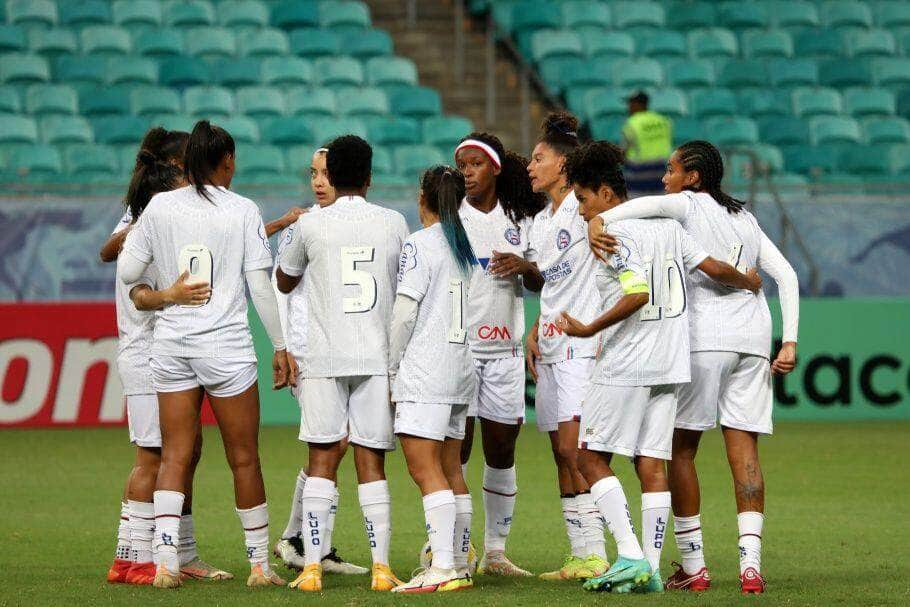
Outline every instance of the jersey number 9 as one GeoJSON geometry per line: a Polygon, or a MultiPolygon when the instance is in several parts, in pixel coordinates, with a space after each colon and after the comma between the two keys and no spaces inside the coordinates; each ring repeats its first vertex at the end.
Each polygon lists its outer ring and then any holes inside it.
{"type": "Polygon", "coordinates": [[[684,312],[686,305],[686,297],[682,274],[674,256],[668,255],[666,259],[661,262],[656,274],[653,259],[644,259],[650,292],[650,302],[640,309],[640,320],[645,321],[651,321],[677,317],[684,312]]]}
{"type": "MultiPolygon", "coordinates": [[[[184,246],[180,251],[178,257],[178,275],[188,272],[187,283],[208,283],[211,287],[213,279],[213,257],[209,248],[204,245],[196,244],[184,246]]],[[[184,305],[181,307],[198,307],[206,304],[211,299],[207,299],[199,304],[190,304],[184,305]]]]}
{"type": "Polygon", "coordinates": [[[374,247],[341,247],[341,263],[342,279],[345,286],[354,286],[359,288],[359,294],[352,297],[343,297],[343,313],[360,313],[369,311],[375,306],[377,299],[377,285],[375,277],[366,271],[356,269],[357,262],[373,262],[375,251],[374,247]]]}

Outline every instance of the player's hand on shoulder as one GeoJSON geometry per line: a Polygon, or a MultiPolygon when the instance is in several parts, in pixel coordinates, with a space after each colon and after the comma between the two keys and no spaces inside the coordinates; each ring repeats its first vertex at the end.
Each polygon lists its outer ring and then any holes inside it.
{"type": "Polygon", "coordinates": [[[750,268],[745,274],[747,280],[749,284],[749,290],[756,294],[761,291],[763,282],[761,277],[756,268],[750,268]]]}
{"type": "Polygon", "coordinates": [[[618,239],[614,236],[606,232],[604,222],[602,218],[597,216],[588,223],[588,236],[589,246],[592,252],[597,258],[606,263],[608,257],[616,252],[618,247],[618,239]]]}
{"type": "Polygon", "coordinates": [[[779,375],[786,375],[794,370],[796,363],[796,342],[784,342],[777,356],[771,364],[772,373],[779,375]]]}
{"type": "Polygon", "coordinates": [[[285,227],[289,226],[295,222],[299,217],[301,215],[307,213],[309,209],[301,208],[303,207],[293,206],[282,216],[281,220],[285,227]]]}
{"type": "Polygon", "coordinates": [[[207,302],[211,296],[211,291],[209,283],[205,282],[191,283],[187,282],[189,275],[189,271],[184,271],[178,278],[166,291],[165,299],[167,303],[174,305],[201,305],[207,302]]]}

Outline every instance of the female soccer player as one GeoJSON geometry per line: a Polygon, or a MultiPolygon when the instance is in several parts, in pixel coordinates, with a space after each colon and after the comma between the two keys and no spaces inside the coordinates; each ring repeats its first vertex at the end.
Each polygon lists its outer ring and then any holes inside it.
{"type": "MultiPolygon", "coordinates": [[[[184,275],[167,289],[154,292],[155,278],[148,273],[139,284],[127,286],[118,278],[115,283],[115,302],[118,320],[118,370],[124,390],[131,441],[137,446],[134,466],[128,478],[118,531],[117,553],[107,579],[114,583],[151,584],[155,574],[151,546],[154,529],[153,493],[160,463],[160,438],[157,397],[150,380],[148,347],[152,339],[154,314],[149,311],[162,305],[191,304],[195,299],[207,297],[207,283],[188,284],[184,275]],[[137,309],[131,298],[135,296],[149,306],[137,309]]],[[[125,200],[126,212],[102,250],[101,257],[106,261],[116,260],[125,236],[154,194],[185,185],[183,177],[183,156],[189,134],[181,131],[168,131],[159,127],[150,130],[143,139],[125,200]]],[[[234,576],[202,561],[197,554],[191,505],[192,481],[201,449],[201,434],[197,440],[186,490],[187,497],[180,520],[181,540],[178,550],[181,572],[189,577],[209,579],[228,579],[234,576]]]]}
{"type": "Polygon", "coordinates": [[[427,530],[432,552],[431,566],[391,591],[399,593],[422,593],[460,590],[474,586],[468,564],[472,510],[471,499],[461,468],[461,442],[464,437],[468,405],[475,395],[474,367],[468,342],[465,309],[471,285],[470,276],[477,261],[457,212],[465,193],[464,177],[451,167],[437,166],[423,173],[418,211],[424,229],[411,235],[402,248],[390,338],[389,375],[393,378],[392,399],[396,406],[394,430],[401,443],[410,473],[422,493],[427,530]]]}
{"type": "Polygon", "coordinates": [[[778,285],[783,321],[783,344],[775,360],[770,363],[771,325],[770,313],[764,295],[753,298],[738,292],[721,291],[698,275],[691,275],[686,283],[689,289],[692,381],[681,389],[669,474],[673,503],[675,535],[683,562],[667,583],[667,589],[707,590],[711,580],[705,565],[700,516],[700,492],[694,461],[702,432],[715,426],[719,417],[734,482],[738,515],[741,589],[745,593],[763,593],[764,581],[760,573],[761,538],[764,506],[764,486],[757,449],[758,435],[772,433],[772,400],[771,373],[787,374],[795,367],[799,309],[798,280],[794,270],[739,201],[722,191],[723,163],[719,151],[707,141],[691,141],[680,146],[672,155],[663,180],[668,196],[647,197],[634,200],[602,214],[602,220],[591,221],[592,245],[599,249],[609,248],[609,239],[603,234],[605,222],[638,217],[669,217],[677,220],[709,254],[724,258],[739,268],[759,268],[771,276],[778,285]]]}
{"type": "Polygon", "coordinates": [[[206,281],[212,286],[210,299],[198,306],[169,306],[157,313],[151,363],[153,381],[158,394],[163,453],[154,499],[156,528],[154,546],[158,554],[158,567],[153,585],[162,589],[181,585],[176,547],[179,540],[178,521],[184,499],[183,489],[195,442],[203,394],[207,393],[220,430],[233,476],[237,509],[243,527],[251,570],[247,586],[284,585],[284,581],[271,571],[268,561],[268,515],[258,453],[259,407],[256,360],[248,324],[244,280],[275,350],[273,365],[275,389],[296,381],[289,367],[275,299],[267,269],[273,263],[261,216],[255,203],[228,190],[235,170],[234,140],[225,130],[200,120],[193,129],[186,149],[185,174],[191,185],[155,196],[127,239],[117,265],[124,283],[134,283],[152,262],[159,276],[177,276],[188,270],[193,282],[206,281]]]}
{"type": "Polygon", "coordinates": [[[593,272],[594,258],[587,244],[585,223],[578,213],[578,202],[565,176],[563,168],[566,155],[578,146],[577,119],[569,113],[561,112],[547,116],[542,126],[542,135],[534,149],[528,171],[534,191],[546,193],[551,202],[535,217],[531,230],[529,258],[536,262],[545,281],[541,294],[540,316],[528,335],[528,369],[537,381],[536,409],[538,429],[549,434],[556,464],[564,518],[572,552],[559,570],[542,574],[541,578],[550,580],[585,579],[599,575],[608,569],[603,530],[604,524],[592,500],[589,486],[577,468],[579,421],[584,391],[594,366],[595,345],[591,341],[567,336],[556,323],[563,309],[586,321],[593,318],[598,308],[599,300],[596,290],[590,288],[590,277],[593,272]]]}
{"type": "Polygon", "coordinates": [[[526,576],[531,574],[513,564],[505,555],[505,548],[512,521],[517,491],[514,457],[517,438],[524,419],[525,403],[525,374],[521,336],[524,331],[523,287],[539,292],[543,283],[537,267],[525,259],[528,247],[528,232],[533,216],[544,206],[543,196],[532,192],[526,169],[528,160],[504,148],[497,136],[484,133],[471,133],[457,146],[454,159],[466,182],[466,195],[459,208],[461,221],[480,263],[471,276],[472,297],[468,307],[468,338],[473,356],[479,390],[469,409],[461,462],[467,463],[472,447],[475,416],[480,418],[485,463],[483,479],[485,520],[484,553],[479,569],[487,575],[526,576]]]}

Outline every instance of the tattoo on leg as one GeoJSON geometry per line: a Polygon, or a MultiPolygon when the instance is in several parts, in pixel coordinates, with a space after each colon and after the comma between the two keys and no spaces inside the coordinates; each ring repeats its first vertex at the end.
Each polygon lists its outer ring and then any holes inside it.
{"type": "Polygon", "coordinates": [[[764,489],[763,480],[760,472],[754,463],[750,462],[745,465],[746,480],[735,480],[735,492],[738,500],[740,501],[751,510],[762,511],[764,504],[764,489]]]}

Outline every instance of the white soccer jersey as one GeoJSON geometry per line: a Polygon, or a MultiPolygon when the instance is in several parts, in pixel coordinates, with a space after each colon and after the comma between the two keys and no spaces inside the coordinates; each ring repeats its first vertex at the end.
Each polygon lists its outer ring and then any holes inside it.
{"type": "MultiPolygon", "coordinates": [[[[275,255],[275,269],[272,280],[278,303],[280,320],[285,341],[288,351],[299,358],[302,354],[306,337],[307,302],[303,289],[302,282],[288,294],[281,293],[277,288],[275,275],[281,255],[291,241],[297,224],[295,222],[280,233],[275,255]]],[[[316,213],[320,208],[318,204],[309,208],[307,213],[316,213]]]]}
{"type": "Polygon", "coordinates": [[[302,284],[307,306],[307,317],[303,327],[304,334],[301,373],[304,378],[386,375],[388,371],[388,334],[401,247],[408,235],[407,223],[401,213],[367,202],[359,196],[345,196],[316,213],[307,213],[298,218],[291,241],[280,257],[280,269],[289,276],[303,276],[302,284]]]}
{"type": "Polygon", "coordinates": [[[523,356],[522,339],[525,324],[521,277],[497,278],[489,272],[489,264],[494,252],[509,253],[525,257],[528,250],[528,235],[532,220],[528,218],[517,225],[510,220],[499,202],[488,214],[475,208],[465,200],[461,205],[459,213],[466,232],[479,263],[471,278],[471,298],[468,303],[467,314],[469,339],[474,357],[480,359],[490,359],[523,356]]]}
{"type": "MultiPolygon", "coordinates": [[[[146,284],[155,289],[156,284],[154,269],[151,265],[136,283],[127,285],[121,279],[118,271],[115,282],[115,302],[118,332],[118,349],[117,366],[123,388],[124,395],[155,394],[149,364],[149,358],[152,344],[155,313],[151,311],[138,311],[129,296],[131,289],[139,284],[146,284]]],[[[118,223],[112,234],[117,233],[129,227],[133,219],[128,211],[118,223]]]]}
{"type": "Polygon", "coordinates": [[[256,361],[247,316],[244,273],[269,268],[272,263],[271,253],[260,211],[254,202],[226,189],[206,185],[211,201],[198,194],[192,185],[175,190],[155,195],[126,239],[123,251],[144,263],[153,263],[161,282],[172,282],[188,268],[195,275],[204,274],[211,287],[211,299],[201,306],[169,306],[156,313],[153,354],[188,358],[230,358],[256,361]]]}
{"type": "Polygon", "coordinates": [[[446,240],[440,222],[411,235],[403,246],[400,262],[397,293],[411,298],[419,303],[417,317],[411,337],[404,352],[393,387],[393,401],[442,404],[468,404],[474,397],[476,379],[473,360],[467,336],[466,304],[471,286],[469,276],[459,266],[446,240]]]}
{"type": "Polygon", "coordinates": [[[595,259],[589,248],[587,237],[587,224],[578,213],[579,202],[571,191],[554,214],[552,210],[552,203],[535,216],[530,233],[528,259],[537,263],[545,281],[540,297],[540,317],[538,333],[538,340],[541,352],[541,362],[548,363],[575,358],[595,356],[594,340],[565,336],[556,323],[561,312],[565,312],[582,322],[590,322],[596,315],[600,302],[599,295],[590,282],[595,259]]]}
{"type": "Polygon", "coordinates": [[[620,240],[619,251],[611,257],[609,265],[597,262],[594,278],[602,299],[602,312],[609,309],[625,295],[619,278],[629,271],[647,283],[650,296],[650,302],[628,318],[600,332],[596,366],[591,378],[594,383],[619,386],[647,386],[688,382],[690,378],[688,309],[684,275],[692,272],[708,256],[676,221],[665,219],[620,221],[610,225],[610,232],[620,240]]]}

